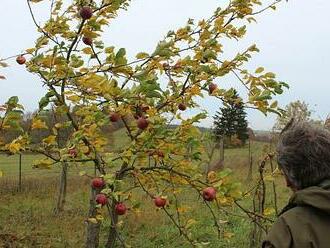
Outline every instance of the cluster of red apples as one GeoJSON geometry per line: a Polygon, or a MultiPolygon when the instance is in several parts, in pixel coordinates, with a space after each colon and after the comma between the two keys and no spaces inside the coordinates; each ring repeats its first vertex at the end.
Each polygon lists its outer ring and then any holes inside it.
{"type": "MultiPolygon", "coordinates": [[[[215,188],[211,187],[206,187],[202,192],[202,196],[205,201],[212,201],[216,199],[216,192],[215,188]]],[[[164,197],[160,196],[156,196],[153,200],[155,206],[159,208],[163,208],[165,207],[167,203],[167,199],[164,197]]],[[[122,202],[117,202],[115,206],[115,212],[119,215],[125,215],[128,209],[124,203],[122,202]]],[[[91,186],[95,189],[100,189],[104,188],[105,184],[103,178],[94,178],[92,181],[91,186]]],[[[96,195],[96,203],[102,206],[106,205],[108,203],[108,199],[106,195],[102,193],[100,193],[96,195]]]]}

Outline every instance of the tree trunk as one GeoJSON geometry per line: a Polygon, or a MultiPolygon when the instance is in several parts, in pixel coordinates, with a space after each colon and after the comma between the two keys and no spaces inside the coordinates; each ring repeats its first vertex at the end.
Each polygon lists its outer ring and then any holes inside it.
{"type": "Polygon", "coordinates": [[[249,169],[248,173],[247,180],[248,181],[252,179],[253,167],[252,151],[251,148],[251,140],[249,137],[248,144],[249,155],[248,153],[249,159],[248,157],[249,161],[249,169]]]}
{"type": "MultiPolygon", "coordinates": [[[[116,204],[118,203],[116,199],[112,198],[111,205],[107,204],[108,208],[109,215],[111,219],[111,225],[109,229],[108,238],[107,242],[105,246],[107,248],[113,248],[117,245],[116,244],[117,239],[119,239],[121,243],[122,243],[125,247],[124,242],[119,235],[118,231],[117,230],[118,219],[118,215],[115,210],[116,204]]],[[[121,167],[120,172],[119,170],[116,174],[116,180],[122,180],[124,176],[124,172],[128,165],[125,162],[121,167]]],[[[116,189],[119,190],[119,189],[120,188],[116,189]]]]}
{"type": "Polygon", "coordinates": [[[60,182],[59,193],[56,206],[54,210],[54,213],[57,214],[63,211],[66,199],[67,187],[67,177],[68,165],[66,162],[62,162],[62,169],[60,178],[60,182]]]}
{"type": "Polygon", "coordinates": [[[118,222],[118,216],[115,211],[115,202],[113,202],[111,206],[110,208],[109,206],[109,214],[111,218],[111,225],[109,231],[108,238],[107,242],[105,246],[107,248],[114,248],[115,246],[118,235],[117,234],[116,226],[118,222]]]}
{"type": "MultiPolygon", "coordinates": [[[[99,238],[100,226],[100,222],[95,223],[88,220],[87,223],[87,233],[86,248],[97,248],[99,245],[99,238]]],[[[96,218],[97,211],[96,206],[95,197],[98,192],[95,191],[97,190],[91,189],[90,205],[89,209],[89,213],[88,218],[96,218]]]]}
{"type": "Polygon", "coordinates": [[[224,144],[224,137],[221,137],[220,140],[219,146],[220,158],[220,162],[222,165],[223,167],[224,165],[224,157],[225,153],[224,144]]]}

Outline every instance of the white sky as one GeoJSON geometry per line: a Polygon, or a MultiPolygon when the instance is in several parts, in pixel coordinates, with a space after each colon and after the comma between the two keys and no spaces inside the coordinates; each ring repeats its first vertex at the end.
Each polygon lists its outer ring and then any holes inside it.
{"type": "MultiPolygon", "coordinates": [[[[298,99],[305,100],[316,111],[315,116],[324,119],[330,111],[329,95],[330,87],[328,80],[330,52],[330,16],[327,12],[330,8],[330,1],[324,0],[289,0],[289,3],[282,3],[277,11],[263,14],[258,17],[258,23],[249,26],[247,37],[239,44],[234,41],[226,43],[228,48],[233,53],[243,49],[251,44],[256,43],[261,50],[248,65],[251,70],[262,65],[268,70],[275,72],[280,80],[288,82],[292,88],[278,99],[281,106],[298,99]]],[[[156,44],[168,31],[184,25],[188,18],[199,19],[210,16],[221,1],[217,0],[133,0],[127,12],[121,12],[120,16],[113,22],[106,34],[105,39],[106,44],[127,48],[128,54],[133,55],[140,51],[152,51],[156,44]]],[[[18,0],[1,0],[0,31],[0,57],[5,57],[22,52],[26,48],[33,47],[37,35],[26,5],[26,1],[18,0]]],[[[8,78],[0,81],[0,103],[4,102],[10,96],[17,95],[27,110],[36,110],[38,101],[44,93],[39,79],[26,72],[23,67],[17,66],[13,59],[10,67],[0,72],[8,78]]],[[[275,116],[264,117],[258,111],[248,111],[248,117],[251,127],[257,129],[271,129],[275,116]]],[[[208,100],[202,104],[212,116],[219,107],[219,102],[208,100]]],[[[45,4],[34,4],[38,19],[48,14],[46,7],[49,1],[45,0],[45,4]]],[[[225,82],[232,79],[224,79],[218,86],[237,83],[235,82],[225,82]]],[[[212,122],[211,117],[201,124],[205,126],[210,126],[212,122]]]]}

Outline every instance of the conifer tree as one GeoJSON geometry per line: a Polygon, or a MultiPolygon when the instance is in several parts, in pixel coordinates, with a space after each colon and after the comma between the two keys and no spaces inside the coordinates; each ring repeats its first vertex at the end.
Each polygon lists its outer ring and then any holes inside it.
{"type": "Polygon", "coordinates": [[[229,139],[235,135],[244,145],[248,137],[248,128],[247,130],[248,124],[246,118],[246,114],[242,100],[238,95],[238,94],[234,89],[232,98],[222,107],[216,113],[214,117],[214,133],[217,140],[219,140],[222,138],[229,139]]]}

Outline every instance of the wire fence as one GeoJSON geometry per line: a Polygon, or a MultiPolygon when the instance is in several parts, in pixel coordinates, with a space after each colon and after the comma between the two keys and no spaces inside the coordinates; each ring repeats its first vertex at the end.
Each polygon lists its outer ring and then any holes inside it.
{"type": "MultiPolygon", "coordinates": [[[[8,155],[4,153],[0,153],[0,193],[7,192],[27,192],[33,190],[40,190],[48,188],[54,188],[56,191],[59,181],[60,173],[61,169],[60,162],[49,169],[43,169],[33,168],[34,161],[44,158],[42,155],[30,153],[24,154],[8,155]]],[[[71,164],[69,168],[69,172],[70,180],[79,181],[83,181],[79,175],[79,171],[87,171],[89,174],[94,175],[94,166],[88,166],[85,164],[71,164]]]]}

